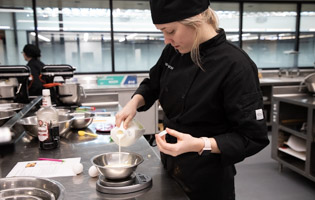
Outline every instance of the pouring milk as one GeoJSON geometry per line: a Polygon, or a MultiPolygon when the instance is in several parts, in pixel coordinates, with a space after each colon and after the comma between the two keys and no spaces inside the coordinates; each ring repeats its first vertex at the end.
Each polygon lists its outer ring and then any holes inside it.
{"type": "Polygon", "coordinates": [[[133,144],[144,134],[145,130],[143,126],[140,123],[133,119],[131,122],[129,122],[127,129],[123,128],[123,121],[120,126],[121,127],[114,127],[111,131],[111,137],[115,143],[119,146],[119,164],[120,162],[121,164],[120,159],[121,146],[125,147],[129,146],[133,144]]]}

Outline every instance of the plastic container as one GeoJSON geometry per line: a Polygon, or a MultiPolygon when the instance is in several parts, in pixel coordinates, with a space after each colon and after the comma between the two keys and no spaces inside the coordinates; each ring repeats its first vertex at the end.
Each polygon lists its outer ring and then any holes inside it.
{"type": "Polygon", "coordinates": [[[120,127],[114,127],[111,131],[111,137],[114,142],[118,145],[126,147],[126,146],[130,146],[133,144],[144,134],[145,130],[143,126],[138,122],[136,120],[132,120],[129,124],[127,129],[125,129],[123,128],[123,124],[122,122],[120,127]]]}

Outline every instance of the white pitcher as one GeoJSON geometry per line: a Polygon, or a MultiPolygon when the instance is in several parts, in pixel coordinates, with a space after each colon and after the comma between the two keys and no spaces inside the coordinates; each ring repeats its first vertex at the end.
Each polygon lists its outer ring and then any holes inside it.
{"type": "Polygon", "coordinates": [[[124,147],[129,146],[133,144],[144,134],[145,130],[143,126],[138,122],[136,120],[132,120],[129,124],[127,129],[123,128],[123,122],[122,122],[120,127],[114,127],[111,131],[111,137],[116,144],[124,147]],[[120,137],[120,142],[119,140],[120,137]]]}

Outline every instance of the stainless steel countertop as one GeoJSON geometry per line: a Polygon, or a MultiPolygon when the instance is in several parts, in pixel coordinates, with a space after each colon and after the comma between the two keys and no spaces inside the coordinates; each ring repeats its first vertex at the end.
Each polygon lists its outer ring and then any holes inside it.
{"type": "Polygon", "coordinates": [[[260,84],[264,85],[271,84],[294,84],[294,83],[298,84],[304,80],[304,78],[303,76],[299,76],[297,77],[264,77],[259,79],[260,83],[260,84]]]}
{"type": "Polygon", "coordinates": [[[151,176],[153,181],[153,187],[148,191],[144,191],[144,194],[138,193],[123,195],[107,195],[96,191],[96,184],[97,178],[91,178],[88,174],[88,170],[92,165],[90,159],[94,156],[105,152],[118,151],[118,146],[114,143],[110,142],[109,134],[100,134],[97,138],[81,139],[75,130],[61,139],[60,148],[53,150],[40,150],[39,148],[37,139],[30,140],[30,138],[25,135],[20,141],[16,143],[15,152],[0,159],[0,173],[1,177],[5,177],[15,165],[17,162],[37,160],[39,157],[58,158],[62,158],[81,157],[81,162],[84,167],[83,173],[73,177],[62,177],[50,178],[60,182],[65,188],[65,200],[90,199],[131,199],[158,199],[188,199],[188,198],[179,186],[164,170],[159,158],[148,143],[144,137],[142,137],[133,145],[129,147],[123,147],[121,151],[135,152],[140,154],[144,157],[144,162],[138,166],[137,171],[138,172],[151,176]]]}
{"type": "MultiPolygon", "coordinates": [[[[138,87],[138,85],[134,85],[114,86],[100,85],[94,84],[82,84],[81,86],[83,87],[86,92],[91,92],[102,91],[106,92],[117,91],[135,91],[138,87]]],[[[286,84],[299,83],[304,80],[304,77],[303,76],[293,77],[281,77],[275,76],[273,77],[264,77],[259,79],[260,83],[264,85],[275,84],[286,84]]]]}

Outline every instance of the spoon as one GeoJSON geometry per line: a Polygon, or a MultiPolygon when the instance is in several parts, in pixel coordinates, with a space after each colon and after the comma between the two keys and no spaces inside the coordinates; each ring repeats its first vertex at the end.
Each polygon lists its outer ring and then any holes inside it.
{"type": "Polygon", "coordinates": [[[87,135],[95,137],[98,137],[98,135],[96,134],[83,131],[78,131],[78,134],[81,136],[87,135]]]}

